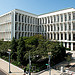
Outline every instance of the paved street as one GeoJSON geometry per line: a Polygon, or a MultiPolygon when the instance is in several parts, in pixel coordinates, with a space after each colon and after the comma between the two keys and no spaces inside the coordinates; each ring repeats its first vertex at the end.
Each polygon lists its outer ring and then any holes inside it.
{"type": "Polygon", "coordinates": [[[6,74],[1,70],[0,71],[0,75],[8,75],[6,74]]]}

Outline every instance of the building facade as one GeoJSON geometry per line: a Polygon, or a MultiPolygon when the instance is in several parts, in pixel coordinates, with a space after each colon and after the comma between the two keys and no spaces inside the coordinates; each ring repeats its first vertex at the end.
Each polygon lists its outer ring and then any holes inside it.
{"type": "Polygon", "coordinates": [[[22,36],[22,37],[25,36],[29,37],[34,35],[37,34],[41,34],[45,36],[47,37],[45,38],[52,40],[52,41],[56,41],[56,40],[60,42],[63,42],[63,45],[68,48],[71,48],[71,50],[75,50],[75,9],[73,8],[67,8],[69,9],[65,9],[53,12],[47,13],[45,14],[37,15],[27,12],[17,9],[11,11],[5,14],[0,16],[0,39],[4,39],[5,41],[9,40],[13,40],[12,39],[14,36],[17,40],[18,39],[22,36]]]}

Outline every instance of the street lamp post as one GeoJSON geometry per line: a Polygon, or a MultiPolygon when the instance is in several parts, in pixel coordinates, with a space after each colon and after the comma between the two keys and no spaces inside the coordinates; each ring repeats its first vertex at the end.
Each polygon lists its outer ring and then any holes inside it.
{"type": "Polygon", "coordinates": [[[50,58],[51,52],[48,52],[49,58],[49,75],[51,75],[50,63],[50,58]]]}
{"type": "Polygon", "coordinates": [[[11,73],[10,68],[10,52],[11,50],[9,48],[7,53],[9,54],[9,73],[11,73]]]}

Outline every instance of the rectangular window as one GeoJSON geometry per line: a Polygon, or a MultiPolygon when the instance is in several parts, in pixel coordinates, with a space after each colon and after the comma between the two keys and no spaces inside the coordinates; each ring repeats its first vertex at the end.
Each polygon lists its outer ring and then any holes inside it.
{"type": "Polygon", "coordinates": [[[57,38],[59,41],[59,32],[57,35],[58,38],[57,38]]]}
{"type": "Polygon", "coordinates": [[[57,24],[57,31],[59,31],[59,24],[57,24]]]}
{"type": "Polygon", "coordinates": [[[51,23],[53,23],[53,20],[51,15],[51,23]]]}
{"type": "Polygon", "coordinates": [[[61,33],[61,40],[63,40],[63,33],[61,33]]]}
{"type": "Polygon", "coordinates": [[[71,23],[69,23],[69,30],[71,30],[71,23]]]}
{"type": "Polygon", "coordinates": [[[75,41],[75,34],[73,34],[73,41],[75,41]]]}
{"type": "Polygon", "coordinates": [[[65,32],[67,29],[67,24],[65,22],[65,32]]]}
{"type": "Polygon", "coordinates": [[[67,40],[67,34],[65,32],[65,40],[67,40]]]}
{"type": "Polygon", "coordinates": [[[69,42],[71,39],[71,33],[69,33],[69,42]]]}
{"type": "Polygon", "coordinates": [[[73,23],[73,30],[75,30],[75,23],[73,23]]]}
{"type": "Polygon", "coordinates": [[[63,31],[63,24],[61,24],[61,31],[63,31]]]}
{"type": "Polygon", "coordinates": [[[71,14],[67,14],[69,15],[69,21],[71,21],[71,14]]]}
{"type": "Polygon", "coordinates": [[[73,20],[75,20],[75,11],[73,14],[73,20]]]}
{"type": "Polygon", "coordinates": [[[54,16],[54,22],[56,22],[56,16],[54,16]]]}
{"type": "Polygon", "coordinates": [[[56,27],[54,23],[54,31],[56,31],[56,27]]]}
{"type": "Polygon", "coordinates": [[[27,21],[27,16],[25,16],[25,24],[27,21]]]}
{"type": "Polygon", "coordinates": [[[17,21],[17,14],[15,14],[15,21],[17,21]]]}
{"type": "Polygon", "coordinates": [[[61,22],[63,22],[63,15],[61,15],[61,22]]]}
{"type": "Polygon", "coordinates": [[[21,16],[19,13],[19,15],[19,23],[21,20],[20,21],[21,16]]]}
{"type": "Polygon", "coordinates": [[[59,15],[57,15],[57,22],[59,22],[59,15]]]}
{"type": "Polygon", "coordinates": [[[67,21],[67,14],[63,15],[65,16],[65,21],[67,21]]]}

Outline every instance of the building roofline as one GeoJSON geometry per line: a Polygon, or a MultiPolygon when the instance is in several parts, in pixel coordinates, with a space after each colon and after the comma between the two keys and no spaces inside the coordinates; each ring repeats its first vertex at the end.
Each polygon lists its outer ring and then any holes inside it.
{"type": "Polygon", "coordinates": [[[75,9],[72,7],[68,8],[67,8],[54,11],[42,14],[38,15],[39,16],[52,13],[65,10],[70,9],[75,9]]]}
{"type": "Polygon", "coordinates": [[[39,15],[36,15],[36,14],[25,11],[18,9],[14,9],[16,10],[24,12],[30,14],[37,16],[39,15]]]}
{"type": "Polygon", "coordinates": [[[15,9],[6,13],[2,15],[0,15],[0,17],[1,17],[10,13],[13,11],[17,11],[16,10],[24,12],[30,14],[37,16],[39,16],[52,13],[65,10],[68,9],[75,9],[72,7],[68,8],[59,10],[46,13],[38,15],[28,12],[18,9],[15,9]]]}

